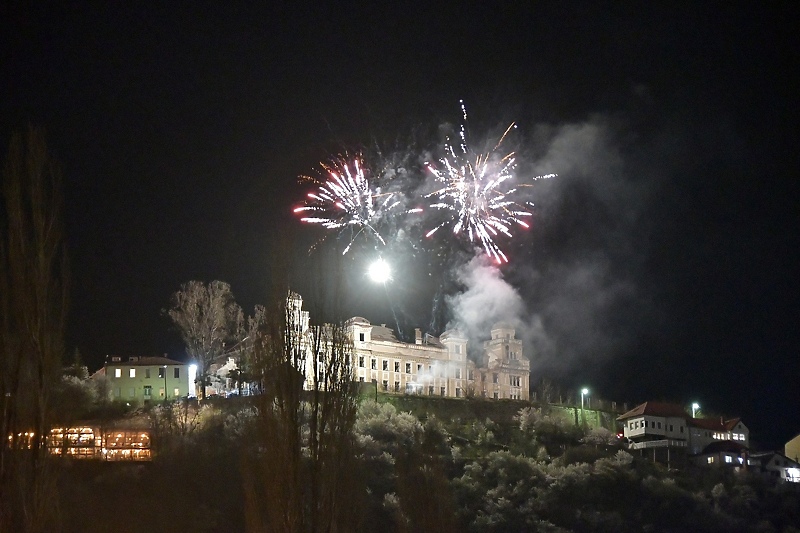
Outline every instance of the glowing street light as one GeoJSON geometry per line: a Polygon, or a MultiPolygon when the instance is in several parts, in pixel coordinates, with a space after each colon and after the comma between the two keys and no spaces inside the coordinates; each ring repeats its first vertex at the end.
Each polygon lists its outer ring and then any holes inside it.
{"type": "Polygon", "coordinates": [[[583,388],[581,391],[581,414],[583,421],[584,425],[585,423],[584,402],[584,397],[589,394],[589,392],[588,388],[583,388]]]}
{"type": "Polygon", "coordinates": [[[693,402],[691,406],[692,410],[692,418],[696,418],[696,412],[700,409],[700,405],[699,404],[695,402],[694,404],[693,402]]]}
{"type": "Polygon", "coordinates": [[[165,383],[164,392],[164,400],[166,403],[168,395],[167,384],[167,365],[163,365],[164,373],[164,385],[165,383]]]}

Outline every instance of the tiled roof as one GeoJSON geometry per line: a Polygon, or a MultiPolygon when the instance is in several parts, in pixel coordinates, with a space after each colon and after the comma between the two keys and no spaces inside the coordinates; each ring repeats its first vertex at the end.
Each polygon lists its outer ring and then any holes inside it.
{"type": "Polygon", "coordinates": [[[623,414],[616,419],[623,420],[634,417],[644,415],[666,417],[690,418],[686,411],[682,406],[675,404],[660,402],[655,402],[649,401],[642,404],[623,414]]]}
{"type": "Polygon", "coordinates": [[[726,421],[721,419],[703,418],[689,418],[689,424],[691,426],[714,431],[731,431],[741,419],[740,418],[736,418],[726,421]]]}
{"type": "Polygon", "coordinates": [[[151,366],[168,365],[172,366],[177,365],[186,365],[186,363],[169,359],[165,357],[156,356],[150,357],[131,357],[109,356],[106,361],[105,365],[128,366],[151,366]],[[112,357],[119,357],[120,361],[114,361],[112,357]]]}
{"type": "Polygon", "coordinates": [[[727,452],[739,454],[748,449],[747,447],[740,443],[732,441],[717,441],[709,444],[704,448],[701,454],[713,454],[723,452],[727,452]]]}

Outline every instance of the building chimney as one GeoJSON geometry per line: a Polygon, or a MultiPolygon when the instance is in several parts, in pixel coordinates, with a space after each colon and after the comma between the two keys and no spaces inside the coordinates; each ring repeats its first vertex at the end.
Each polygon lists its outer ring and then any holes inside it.
{"type": "Polygon", "coordinates": [[[415,344],[420,345],[422,344],[422,336],[421,329],[419,328],[415,328],[415,344]]]}

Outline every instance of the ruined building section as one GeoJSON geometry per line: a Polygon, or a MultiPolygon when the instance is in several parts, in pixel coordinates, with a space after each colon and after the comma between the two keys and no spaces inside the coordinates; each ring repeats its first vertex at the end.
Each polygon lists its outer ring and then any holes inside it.
{"type": "Polygon", "coordinates": [[[363,317],[355,317],[346,324],[353,339],[355,378],[361,382],[375,382],[379,390],[392,393],[453,397],[477,396],[493,399],[508,399],[529,400],[530,361],[524,356],[522,341],[516,338],[514,328],[507,324],[500,323],[491,328],[491,340],[484,342],[484,354],[477,363],[467,358],[467,338],[456,330],[448,330],[438,338],[415,330],[415,344],[399,342],[391,330],[384,325],[373,325],[363,317]]]}
{"type": "Polygon", "coordinates": [[[530,360],[524,356],[522,340],[515,338],[515,329],[510,324],[498,323],[491,328],[491,339],[484,342],[484,353],[481,359],[471,371],[471,384],[476,396],[498,399],[506,399],[529,400],[529,390],[530,360]]]}
{"type": "MultiPolygon", "coordinates": [[[[529,400],[530,362],[524,357],[522,341],[516,338],[514,327],[503,323],[495,324],[491,330],[491,339],[484,342],[483,353],[477,362],[467,358],[468,338],[457,330],[449,330],[436,337],[416,329],[414,343],[400,342],[385,324],[373,325],[365,318],[356,316],[345,322],[346,331],[352,342],[351,365],[354,380],[365,383],[375,383],[378,391],[397,394],[409,394],[457,398],[466,397],[482,397],[490,399],[510,399],[529,400]]],[[[329,356],[329,349],[315,355],[309,323],[309,312],[303,309],[303,298],[298,294],[290,291],[286,308],[286,335],[293,352],[293,361],[303,378],[303,388],[310,390],[324,381],[325,357],[329,356]],[[319,360],[315,368],[315,356],[319,360]]],[[[228,378],[228,393],[234,393],[235,384],[228,378]]],[[[239,357],[228,360],[230,368],[235,368],[239,357]]]]}
{"type": "Polygon", "coordinates": [[[398,341],[392,330],[384,325],[373,325],[362,317],[354,317],[346,323],[354,344],[353,365],[356,380],[363,382],[375,382],[379,391],[406,394],[415,394],[450,397],[465,397],[467,390],[467,376],[466,339],[455,331],[447,331],[439,338],[429,335],[423,335],[419,329],[415,329],[415,340],[414,344],[398,341]]]}

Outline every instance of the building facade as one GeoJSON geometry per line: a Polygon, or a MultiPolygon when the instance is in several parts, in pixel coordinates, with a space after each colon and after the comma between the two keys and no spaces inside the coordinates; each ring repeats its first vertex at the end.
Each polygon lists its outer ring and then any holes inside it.
{"type": "Polygon", "coordinates": [[[522,341],[516,338],[514,328],[507,324],[496,324],[491,331],[491,339],[484,343],[483,354],[476,362],[467,357],[468,339],[457,330],[447,330],[439,337],[421,333],[420,329],[415,330],[414,344],[398,341],[389,327],[374,325],[362,317],[354,317],[345,324],[353,342],[353,365],[356,379],[361,382],[375,382],[379,390],[392,393],[452,397],[458,398],[478,396],[487,398],[529,400],[530,361],[524,356],[522,341]]]}
{"type": "Polygon", "coordinates": [[[195,366],[169,359],[165,357],[134,357],[108,356],[101,373],[105,375],[110,385],[110,393],[113,399],[127,402],[133,404],[145,405],[149,403],[195,396],[195,388],[193,370],[197,371],[195,366]]]}
{"type": "Polygon", "coordinates": [[[629,450],[641,450],[662,448],[680,451],[691,456],[702,456],[706,459],[711,458],[710,464],[714,462],[713,456],[724,457],[718,454],[732,451],[720,448],[719,443],[729,442],[735,446],[729,448],[739,450],[749,449],[749,430],[739,418],[729,419],[692,418],[681,405],[658,402],[646,402],[619,416],[617,420],[622,424],[624,437],[629,441],[629,450]]]}

